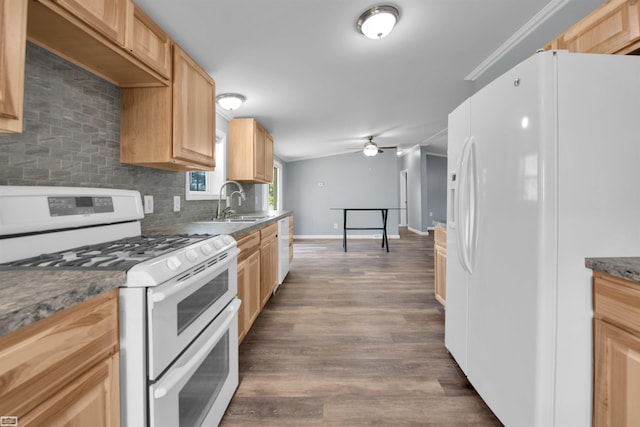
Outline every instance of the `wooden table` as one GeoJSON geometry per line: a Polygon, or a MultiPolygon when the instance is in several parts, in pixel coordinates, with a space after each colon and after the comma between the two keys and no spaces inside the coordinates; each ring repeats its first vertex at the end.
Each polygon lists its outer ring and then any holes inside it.
{"type": "Polygon", "coordinates": [[[329,208],[332,210],[343,210],[343,247],[345,252],[347,252],[347,230],[378,230],[382,231],[382,242],[381,247],[386,249],[387,253],[389,250],[387,232],[386,228],[387,224],[388,212],[391,209],[400,209],[398,208],[329,208]],[[348,227],[347,222],[347,214],[351,211],[380,211],[382,219],[382,227],[348,227]]]}

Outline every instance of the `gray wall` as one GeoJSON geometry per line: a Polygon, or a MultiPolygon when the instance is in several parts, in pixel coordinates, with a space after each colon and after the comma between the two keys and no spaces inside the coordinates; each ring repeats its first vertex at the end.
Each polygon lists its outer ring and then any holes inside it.
{"type": "Polygon", "coordinates": [[[426,226],[423,230],[422,221],[422,212],[423,208],[422,193],[422,159],[420,147],[414,147],[406,152],[400,159],[400,170],[407,170],[407,223],[409,229],[421,232],[426,230],[426,226]]]}
{"type": "Polygon", "coordinates": [[[427,233],[428,229],[433,227],[433,221],[441,221],[446,220],[446,178],[447,158],[429,154],[426,147],[414,147],[406,152],[399,160],[399,170],[407,170],[407,196],[408,226],[410,230],[422,233],[427,233]]]}
{"type": "MultiPolygon", "coordinates": [[[[184,197],[185,189],[185,174],[129,165],[120,163],[120,123],[121,105],[119,88],[28,42],[26,56],[24,120],[24,133],[0,135],[0,185],[39,185],[98,187],[107,187],[139,190],[143,195],[154,195],[154,213],[146,215],[142,223],[143,231],[154,227],[189,221],[209,219],[214,211],[217,203],[213,201],[186,201],[184,197]],[[181,196],[181,212],[174,213],[172,201],[174,195],[181,196]]],[[[253,185],[246,185],[250,206],[243,204],[243,210],[253,210],[253,185]]],[[[218,115],[217,127],[226,133],[228,125],[225,119],[218,115]]]]}
{"type": "Polygon", "coordinates": [[[423,214],[423,222],[429,228],[434,227],[433,221],[438,221],[442,222],[446,221],[447,205],[447,158],[438,156],[426,154],[425,158],[426,172],[426,191],[427,207],[423,214]]]}
{"type": "MultiPolygon", "coordinates": [[[[360,153],[356,153],[290,162],[286,166],[285,191],[285,209],[293,210],[295,215],[294,234],[298,236],[341,236],[343,223],[342,211],[334,211],[329,208],[354,207],[397,207],[399,198],[399,172],[397,159],[395,152],[389,151],[368,159],[360,153]]],[[[348,225],[358,227],[381,226],[380,212],[350,213],[348,225]]],[[[391,235],[397,235],[399,219],[398,211],[389,211],[387,232],[391,235]]],[[[362,234],[381,234],[377,231],[351,231],[349,235],[362,234]]]]}

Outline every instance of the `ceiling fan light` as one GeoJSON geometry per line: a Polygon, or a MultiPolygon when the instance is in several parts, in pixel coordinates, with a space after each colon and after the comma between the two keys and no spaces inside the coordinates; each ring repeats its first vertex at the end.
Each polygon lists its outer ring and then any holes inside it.
{"type": "Polygon", "coordinates": [[[357,21],[357,28],[362,34],[371,39],[380,39],[386,37],[393,29],[399,18],[399,13],[398,9],[392,6],[384,5],[376,6],[364,12],[357,21]]]}
{"type": "Polygon", "coordinates": [[[216,97],[216,100],[219,106],[225,109],[230,111],[235,110],[241,106],[246,99],[243,95],[238,94],[234,93],[228,93],[226,94],[221,94],[216,97]]]}
{"type": "Polygon", "coordinates": [[[372,157],[378,154],[378,148],[376,144],[369,142],[367,142],[364,146],[363,151],[364,156],[372,157]]]}

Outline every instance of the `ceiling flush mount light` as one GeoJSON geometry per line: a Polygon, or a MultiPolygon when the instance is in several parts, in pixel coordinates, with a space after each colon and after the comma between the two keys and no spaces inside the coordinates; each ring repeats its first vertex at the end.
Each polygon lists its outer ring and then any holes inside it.
{"type": "Polygon", "coordinates": [[[388,35],[393,29],[399,18],[399,12],[397,8],[387,5],[379,5],[381,6],[376,6],[364,12],[357,20],[357,28],[362,34],[371,39],[381,39],[388,35]]]}
{"type": "Polygon", "coordinates": [[[216,97],[217,104],[222,108],[230,111],[235,110],[241,106],[246,99],[244,96],[236,93],[228,93],[226,94],[221,94],[216,97]]]}

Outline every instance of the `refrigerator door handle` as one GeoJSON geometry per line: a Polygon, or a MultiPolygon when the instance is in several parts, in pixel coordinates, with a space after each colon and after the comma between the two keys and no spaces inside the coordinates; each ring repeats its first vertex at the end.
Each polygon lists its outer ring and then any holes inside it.
{"type": "Polygon", "coordinates": [[[467,243],[467,257],[469,270],[470,274],[472,272],[475,260],[478,235],[479,226],[478,225],[479,216],[478,203],[478,177],[476,163],[476,141],[474,137],[471,137],[469,141],[468,158],[468,171],[467,175],[469,192],[468,201],[469,217],[469,226],[470,230],[469,239],[467,243]]]}
{"type": "Polygon", "coordinates": [[[465,271],[470,274],[472,273],[471,262],[469,255],[469,244],[472,232],[470,220],[470,193],[471,193],[469,176],[471,172],[469,165],[469,161],[471,149],[474,139],[471,137],[465,140],[460,158],[458,166],[458,189],[455,201],[456,230],[457,250],[459,259],[462,266],[465,271]]]}

